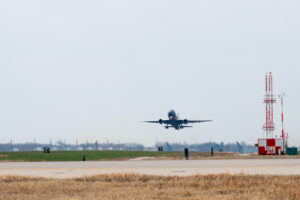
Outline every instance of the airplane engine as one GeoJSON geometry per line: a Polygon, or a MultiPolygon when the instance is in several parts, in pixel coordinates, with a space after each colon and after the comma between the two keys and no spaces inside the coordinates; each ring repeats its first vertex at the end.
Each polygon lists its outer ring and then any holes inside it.
{"type": "Polygon", "coordinates": [[[162,124],[163,122],[163,120],[161,119],[159,119],[159,123],[162,124]]]}
{"type": "Polygon", "coordinates": [[[185,124],[187,124],[188,120],[186,119],[184,119],[183,122],[185,124]]]}

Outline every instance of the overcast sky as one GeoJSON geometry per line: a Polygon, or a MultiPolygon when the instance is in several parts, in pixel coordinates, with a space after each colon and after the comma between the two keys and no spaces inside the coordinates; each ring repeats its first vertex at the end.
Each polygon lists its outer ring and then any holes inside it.
{"type": "MultiPolygon", "coordinates": [[[[290,133],[290,145],[300,145],[300,129],[299,118],[300,86],[299,82],[300,68],[300,1],[264,0],[241,1],[235,0],[178,1],[174,0],[124,1],[78,1],[72,0],[28,1],[0,1],[0,142],[6,142],[12,139],[17,142],[33,141],[34,137],[39,142],[48,142],[49,140],[64,139],[70,143],[91,141],[136,142],[151,146],[157,141],[199,143],[211,141],[226,142],[244,141],[251,144],[256,143],[258,138],[263,136],[262,126],[265,118],[263,99],[264,91],[264,74],[271,70],[274,75],[274,87],[277,94],[282,90],[286,93],[285,105],[286,131],[290,133]],[[166,130],[162,125],[141,123],[140,120],[151,120],[166,119],[169,109],[174,109],[184,119],[212,119],[211,123],[196,124],[193,128],[177,131],[173,129],[166,130]]],[[[280,135],[280,104],[276,103],[275,108],[276,135],[280,135]]]]}

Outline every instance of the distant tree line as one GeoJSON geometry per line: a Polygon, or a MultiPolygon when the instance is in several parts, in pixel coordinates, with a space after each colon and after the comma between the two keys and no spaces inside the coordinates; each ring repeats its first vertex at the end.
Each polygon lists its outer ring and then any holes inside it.
{"type": "Polygon", "coordinates": [[[158,148],[158,146],[162,146],[166,151],[181,151],[185,148],[187,148],[191,151],[200,152],[209,152],[213,147],[214,151],[217,151],[231,152],[248,153],[252,153],[257,152],[257,148],[253,145],[246,144],[245,142],[241,142],[230,143],[224,144],[224,142],[218,143],[214,142],[200,143],[202,144],[197,143],[193,144],[175,143],[162,142],[158,142],[154,145],[158,148]]]}
{"type": "Polygon", "coordinates": [[[12,141],[9,143],[0,143],[0,151],[42,151],[44,147],[50,147],[51,151],[58,151],[95,150],[125,150],[129,151],[133,150],[146,151],[156,151],[160,145],[162,146],[164,151],[183,151],[184,148],[189,148],[190,151],[201,152],[209,152],[212,146],[215,151],[233,152],[248,153],[257,152],[257,148],[253,145],[250,145],[243,142],[239,142],[231,143],[224,144],[223,142],[219,143],[212,142],[202,143],[189,144],[181,143],[157,142],[154,146],[150,147],[146,147],[142,144],[134,143],[111,143],[113,142],[98,143],[98,141],[93,142],[89,142],[78,144],[76,141],[76,144],[69,144],[64,141],[60,140],[53,144],[52,142],[48,143],[37,143],[33,142],[25,143],[13,143],[12,141]]]}
{"type": "Polygon", "coordinates": [[[60,140],[53,144],[51,143],[36,143],[32,142],[26,143],[1,143],[0,146],[0,151],[42,151],[44,147],[50,147],[51,151],[63,151],[90,150],[141,150],[141,151],[145,150],[145,148],[142,144],[132,143],[112,143],[108,142],[104,143],[98,143],[98,141],[93,142],[89,142],[78,144],[76,141],[76,144],[69,144],[61,140],[60,140]]]}

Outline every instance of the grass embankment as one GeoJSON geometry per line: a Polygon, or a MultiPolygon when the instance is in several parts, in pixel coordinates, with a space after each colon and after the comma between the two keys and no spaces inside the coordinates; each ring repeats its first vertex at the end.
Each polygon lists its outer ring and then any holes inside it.
{"type": "Polygon", "coordinates": [[[8,199],[19,200],[28,199],[35,200],[46,199],[50,200],[54,199],[75,200],[87,199],[91,200],[96,199],[120,199],[124,200],[147,199],[194,199],[217,200],[256,199],[278,199],[282,200],[287,199],[293,200],[300,199],[300,176],[261,176],[255,175],[251,176],[239,175],[206,175],[186,177],[166,177],[126,174],[114,175],[100,175],[96,176],[72,179],[64,179],[60,180],[54,179],[32,178],[27,177],[9,176],[0,177],[0,199],[10,200],[8,199]]]}
{"type": "Polygon", "coordinates": [[[131,158],[142,157],[153,157],[166,156],[170,157],[174,156],[178,156],[181,154],[178,152],[162,152],[140,151],[52,151],[50,154],[46,153],[34,151],[26,151],[24,152],[0,152],[0,161],[82,161],[84,154],[87,161],[106,160],[118,160],[131,158]]]}

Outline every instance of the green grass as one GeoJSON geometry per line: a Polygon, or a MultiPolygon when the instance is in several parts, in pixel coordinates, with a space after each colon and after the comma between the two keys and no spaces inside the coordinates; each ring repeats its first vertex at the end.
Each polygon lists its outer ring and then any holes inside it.
{"type": "Polygon", "coordinates": [[[22,151],[18,152],[0,152],[0,161],[82,161],[84,154],[87,161],[108,160],[116,160],[132,158],[150,156],[148,157],[169,156],[178,156],[180,152],[162,152],[140,151],[53,151],[49,154],[41,152],[33,151],[22,151]]]}

